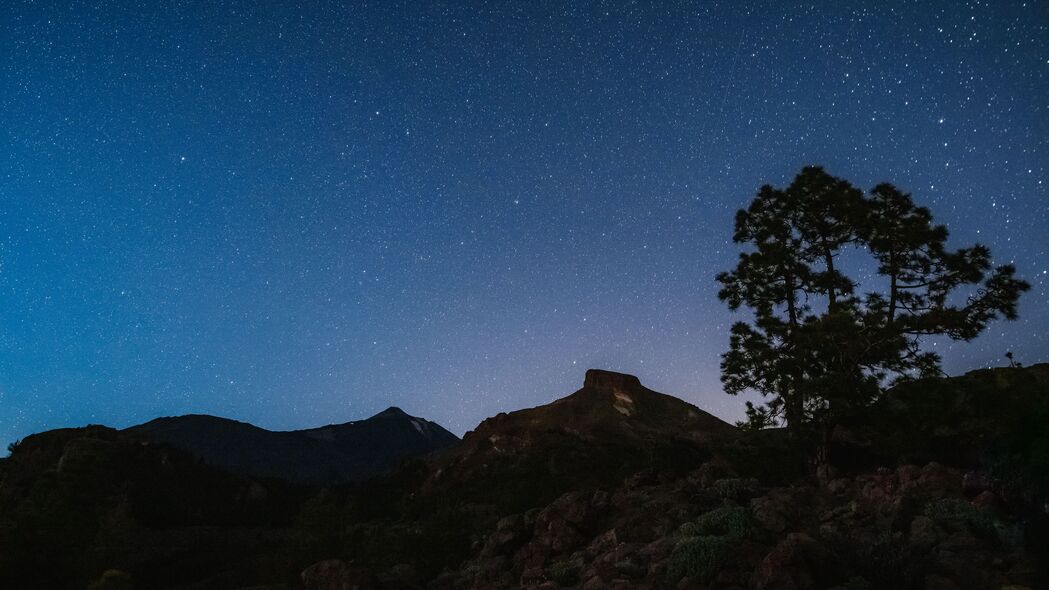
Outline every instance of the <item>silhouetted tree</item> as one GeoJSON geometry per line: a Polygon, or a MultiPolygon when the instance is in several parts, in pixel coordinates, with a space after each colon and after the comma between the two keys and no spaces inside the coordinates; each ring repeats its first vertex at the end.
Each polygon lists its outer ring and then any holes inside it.
{"type": "Polygon", "coordinates": [[[783,422],[799,433],[827,435],[841,415],[855,413],[870,404],[890,381],[939,374],[940,356],[921,349],[921,336],[942,335],[958,340],[971,340],[995,318],[1015,319],[1018,296],[1029,287],[1009,264],[992,268],[989,249],[981,245],[950,251],[946,246],[947,228],[933,224],[930,210],[916,206],[910,196],[887,184],[877,185],[868,197],[846,181],[831,176],[819,167],[805,167],[785,191],[764,185],[749,206],[736,214],[734,242],[749,245],[733,270],[718,274],[719,296],[733,310],[746,306],[753,314],[752,322],[738,322],[731,327],[730,348],[722,358],[722,381],[730,395],[753,389],[768,399],[764,405],[747,404],[748,425],[759,428],[783,422]],[[885,291],[855,295],[856,283],[844,273],[838,258],[849,248],[866,250],[877,264],[876,276],[887,278],[885,291]]]}

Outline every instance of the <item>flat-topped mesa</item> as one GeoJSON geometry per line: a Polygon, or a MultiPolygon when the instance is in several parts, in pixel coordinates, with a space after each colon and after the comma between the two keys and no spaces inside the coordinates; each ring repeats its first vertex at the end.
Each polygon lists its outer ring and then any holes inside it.
{"type": "Polygon", "coordinates": [[[643,388],[638,378],[632,375],[597,369],[590,369],[586,372],[583,388],[601,391],[631,393],[641,392],[643,388]]]}

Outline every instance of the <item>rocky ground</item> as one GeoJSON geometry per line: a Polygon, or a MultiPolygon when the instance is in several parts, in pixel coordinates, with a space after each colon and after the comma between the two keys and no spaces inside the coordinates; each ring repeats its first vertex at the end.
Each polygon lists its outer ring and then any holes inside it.
{"type": "Polygon", "coordinates": [[[781,487],[762,487],[757,480],[733,477],[729,467],[712,463],[683,478],[664,482],[654,473],[637,474],[614,491],[570,492],[542,509],[505,517],[484,541],[476,557],[458,571],[441,577],[433,587],[492,589],[528,588],[639,589],[673,588],[722,589],[891,588],[968,589],[1037,587],[1036,557],[1023,547],[1022,524],[1006,511],[1002,499],[984,474],[962,471],[934,463],[904,466],[781,487]]]}
{"type": "MultiPolygon", "coordinates": [[[[1046,510],[1037,501],[1045,486],[1016,474],[1038,475],[1028,451],[1044,442],[1045,429],[1037,425],[1047,398],[1045,365],[1026,371],[983,372],[958,379],[945,388],[934,382],[900,391],[899,399],[919,395],[920,403],[894,401],[876,421],[836,432],[838,465],[815,470],[797,463],[784,432],[742,436],[712,448],[712,456],[692,471],[681,473],[646,468],[611,485],[573,489],[541,507],[506,515],[474,538],[469,559],[427,582],[412,576],[408,565],[379,577],[339,561],[325,562],[329,576],[309,571],[304,578],[310,588],[404,588],[503,590],[517,588],[771,590],[908,588],[934,590],[1020,590],[1046,587],[1046,510]],[[914,405],[935,403],[935,418],[914,421],[914,405]],[[910,463],[909,458],[950,457],[953,467],[933,460],[910,463]],[[899,413],[915,422],[911,433],[899,413]]],[[[528,454],[511,440],[500,439],[504,447],[528,454]]],[[[499,458],[488,455],[485,466],[499,458]]]]}

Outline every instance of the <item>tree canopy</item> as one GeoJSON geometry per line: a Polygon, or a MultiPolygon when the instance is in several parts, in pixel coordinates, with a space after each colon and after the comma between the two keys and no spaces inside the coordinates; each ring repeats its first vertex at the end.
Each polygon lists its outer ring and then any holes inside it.
{"type": "Polygon", "coordinates": [[[997,318],[1016,319],[1018,296],[1031,286],[1016,277],[1013,265],[992,266],[990,250],[981,244],[955,250],[948,248],[948,229],[934,223],[931,212],[891,184],[879,184],[867,194],[818,167],[805,167],[785,190],[763,185],[748,207],[736,213],[733,241],[746,245],[734,269],[718,274],[719,296],[733,310],[748,308],[753,319],[732,325],[729,350],[721,358],[722,381],[728,394],[755,390],[767,399],[764,405],[747,404],[747,425],[759,428],[784,422],[795,431],[824,430],[844,414],[854,413],[873,402],[889,382],[940,374],[940,355],[922,348],[923,336],[944,336],[957,340],[972,340],[997,318]],[[845,274],[843,255],[854,250],[867,253],[873,261],[871,274],[860,284],[845,274]],[[878,289],[858,294],[860,286],[878,289]]]}

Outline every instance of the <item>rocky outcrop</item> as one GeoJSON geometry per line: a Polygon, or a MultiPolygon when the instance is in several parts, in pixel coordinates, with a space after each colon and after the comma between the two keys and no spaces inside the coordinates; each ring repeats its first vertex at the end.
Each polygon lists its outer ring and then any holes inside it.
{"type": "Polygon", "coordinates": [[[642,473],[624,480],[616,490],[566,493],[541,510],[505,517],[486,538],[478,557],[444,578],[445,588],[541,588],[546,589],[677,588],[781,590],[828,588],[957,588],[961,590],[1034,586],[1038,583],[1037,560],[1014,534],[1019,523],[997,503],[992,514],[985,506],[978,488],[962,488],[963,471],[935,463],[840,475],[825,485],[803,481],[787,486],[744,485],[745,478],[703,479],[708,466],[679,478],[665,479],[642,473]],[[750,488],[753,497],[738,494],[739,488],[750,488]]]}
{"type": "Polygon", "coordinates": [[[380,582],[372,573],[367,570],[341,560],[332,559],[315,563],[304,570],[301,574],[302,583],[306,590],[381,590],[380,582]]]}

